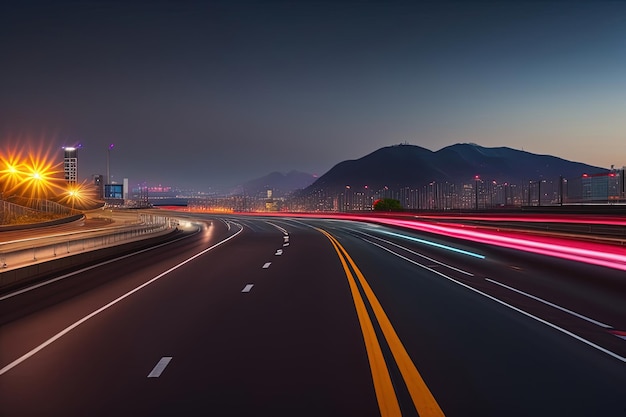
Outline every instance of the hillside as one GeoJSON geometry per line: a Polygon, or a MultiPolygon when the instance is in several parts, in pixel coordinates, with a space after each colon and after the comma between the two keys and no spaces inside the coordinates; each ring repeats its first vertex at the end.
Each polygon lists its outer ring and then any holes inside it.
{"type": "Polygon", "coordinates": [[[431,182],[470,183],[476,175],[485,180],[503,182],[520,183],[540,179],[577,178],[586,173],[592,174],[608,171],[605,169],[548,155],[540,155],[505,147],[488,148],[473,144],[454,144],[434,152],[422,147],[413,145],[396,145],[382,148],[356,160],[347,160],[336,165],[306,189],[305,193],[321,189],[329,191],[338,191],[349,185],[357,188],[367,186],[374,189],[380,189],[386,186],[391,188],[410,187],[420,187],[431,182]]]}

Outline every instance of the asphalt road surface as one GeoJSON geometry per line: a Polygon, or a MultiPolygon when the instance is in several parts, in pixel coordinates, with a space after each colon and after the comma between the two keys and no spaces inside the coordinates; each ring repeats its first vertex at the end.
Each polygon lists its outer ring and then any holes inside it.
{"type": "Polygon", "coordinates": [[[201,218],[202,230],[189,238],[67,275],[47,285],[0,297],[0,416],[562,416],[626,416],[626,323],[626,281],[625,272],[415,232],[356,222],[310,219],[209,216],[201,218]]]}

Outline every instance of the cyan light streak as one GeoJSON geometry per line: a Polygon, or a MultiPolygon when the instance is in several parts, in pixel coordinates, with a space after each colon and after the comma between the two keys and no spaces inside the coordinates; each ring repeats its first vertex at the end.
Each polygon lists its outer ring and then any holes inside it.
{"type": "Polygon", "coordinates": [[[449,246],[426,240],[414,237],[396,233],[384,231],[379,231],[382,233],[393,236],[424,244],[458,253],[465,255],[471,256],[480,259],[485,259],[485,256],[477,253],[467,251],[457,248],[449,246]]]}

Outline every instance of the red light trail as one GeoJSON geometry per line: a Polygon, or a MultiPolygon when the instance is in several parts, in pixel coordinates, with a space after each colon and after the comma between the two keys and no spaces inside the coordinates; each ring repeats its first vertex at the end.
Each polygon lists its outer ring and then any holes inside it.
{"type": "MultiPolygon", "coordinates": [[[[409,229],[485,244],[508,248],[533,253],[626,271],[626,249],[620,246],[556,237],[552,237],[507,231],[481,230],[475,226],[468,227],[462,224],[448,224],[444,225],[416,220],[394,218],[389,216],[371,216],[325,213],[249,213],[250,215],[267,216],[285,216],[350,220],[381,224],[409,229]]],[[[503,217],[502,220],[530,221],[557,222],[569,222],[579,224],[599,224],[626,225],[626,221],[619,218],[579,217],[574,218],[552,216],[536,217],[532,216],[524,217],[503,217]]],[[[501,217],[487,217],[493,220],[501,217]]]]}

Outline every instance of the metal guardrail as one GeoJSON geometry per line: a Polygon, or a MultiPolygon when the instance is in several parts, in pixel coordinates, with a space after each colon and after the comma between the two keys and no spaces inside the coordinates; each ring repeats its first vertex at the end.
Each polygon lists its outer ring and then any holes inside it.
{"type": "Polygon", "coordinates": [[[41,199],[21,199],[20,203],[13,202],[5,200],[0,200],[0,225],[5,225],[19,223],[41,222],[41,218],[57,218],[60,216],[67,216],[79,214],[79,211],[52,201],[41,199]]]}
{"type": "Polygon", "coordinates": [[[5,244],[0,244],[0,272],[25,266],[35,263],[42,262],[94,250],[100,249],[154,236],[172,229],[177,223],[169,220],[162,223],[125,226],[119,229],[109,228],[99,231],[90,230],[63,234],[57,236],[29,239],[18,242],[9,242],[5,244]]]}

